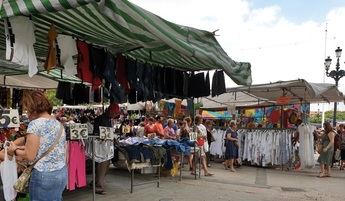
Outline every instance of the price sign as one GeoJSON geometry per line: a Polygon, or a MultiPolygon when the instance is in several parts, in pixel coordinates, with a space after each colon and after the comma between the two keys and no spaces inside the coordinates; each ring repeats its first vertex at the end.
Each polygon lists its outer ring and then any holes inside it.
{"type": "Polygon", "coordinates": [[[198,133],[196,132],[190,132],[189,135],[190,141],[196,141],[197,139],[198,133]]]}
{"type": "Polygon", "coordinates": [[[88,137],[88,129],[87,124],[71,124],[70,127],[70,137],[72,140],[83,139],[87,139],[88,137]]]}
{"type": "Polygon", "coordinates": [[[20,121],[19,114],[17,109],[13,109],[11,110],[1,110],[0,113],[0,128],[16,128],[20,127],[20,121]]]}
{"type": "Polygon", "coordinates": [[[112,140],[114,139],[113,132],[112,128],[110,127],[103,127],[101,126],[99,127],[100,139],[107,140],[112,140]]]}

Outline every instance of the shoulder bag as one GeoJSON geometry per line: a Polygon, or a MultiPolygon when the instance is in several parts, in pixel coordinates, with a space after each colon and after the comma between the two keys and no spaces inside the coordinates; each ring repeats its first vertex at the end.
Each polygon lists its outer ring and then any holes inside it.
{"type": "Polygon", "coordinates": [[[51,152],[55,147],[58,143],[62,135],[63,131],[63,126],[61,123],[61,127],[58,135],[54,142],[46,152],[41,155],[38,159],[34,161],[34,163],[27,167],[22,173],[16,182],[14,186],[14,188],[17,192],[22,193],[26,193],[28,192],[28,188],[29,180],[31,176],[32,171],[37,162],[39,161],[51,152]]]}

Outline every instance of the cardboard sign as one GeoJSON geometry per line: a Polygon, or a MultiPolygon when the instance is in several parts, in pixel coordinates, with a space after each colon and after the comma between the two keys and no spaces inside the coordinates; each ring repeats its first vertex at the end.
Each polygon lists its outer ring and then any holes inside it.
{"type": "Polygon", "coordinates": [[[20,121],[19,114],[17,109],[13,109],[11,110],[1,110],[0,113],[0,128],[16,128],[20,127],[20,121]]]}
{"type": "Polygon", "coordinates": [[[100,139],[107,140],[113,140],[118,138],[118,134],[114,131],[117,129],[109,127],[103,127],[101,126],[99,127],[100,139]]]}
{"type": "Polygon", "coordinates": [[[81,124],[77,123],[75,124],[71,124],[70,127],[70,136],[71,140],[86,139],[88,138],[88,129],[87,124],[81,124]]]}
{"type": "Polygon", "coordinates": [[[190,141],[196,141],[198,136],[198,133],[196,132],[190,132],[189,135],[190,141]]]}
{"type": "Polygon", "coordinates": [[[291,98],[290,96],[281,96],[277,98],[276,101],[278,105],[286,105],[290,102],[291,98]]]}

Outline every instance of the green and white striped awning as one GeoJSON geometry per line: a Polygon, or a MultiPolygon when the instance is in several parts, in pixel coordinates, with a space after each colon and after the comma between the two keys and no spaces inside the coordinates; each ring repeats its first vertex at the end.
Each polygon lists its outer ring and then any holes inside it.
{"type": "MultiPolygon", "coordinates": [[[[3,5],[0,11],[0,17],[4,18],[19,15],[30,15],[37,29],[36,34],[36,41],[35,48],[37,56],[44,60],[47,50],[47,33],[51,23],[57,26],[60,33],[67,34],[86,41],[98,46],[106,48],[115,53],[123,53],[133,58],[170,67],[191,71],[219,69],[223,69],[232,79],[236,83],[242,85],[250,85],[252,81],[251,76],[251,67],[249,63],[235,62],[226,54],[217,41],[213,33],[175,24],[165,20],[125,0],[12,0],[4,0],[3,5]]],[[[3,33],[0,37],[0,48],[5,48],[5,39],[3,33]]],[[[3,22],[0,22],[0,30],[4,33],[3,26],[3,22]]]]}

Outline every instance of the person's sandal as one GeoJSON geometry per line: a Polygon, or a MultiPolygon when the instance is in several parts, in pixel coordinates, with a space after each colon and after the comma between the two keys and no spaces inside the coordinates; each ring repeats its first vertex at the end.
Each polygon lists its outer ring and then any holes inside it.
{"type": "Polygon", "coordinates": [[[96,194],[102,195],[106,195],[106,192],[103,190],[96,190],[96,194]]]}
{"type": "Polygon", "coordinates": [[[208,173],[203,176],[213,176],[215,174],[210,173],[208,173]]]}
{"type": "Polygon", "coordinates": [[[324,178],[328,176],[322,173],[319,173],[321,174],[316,177],[320,178],[324,178]]]}

